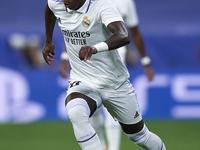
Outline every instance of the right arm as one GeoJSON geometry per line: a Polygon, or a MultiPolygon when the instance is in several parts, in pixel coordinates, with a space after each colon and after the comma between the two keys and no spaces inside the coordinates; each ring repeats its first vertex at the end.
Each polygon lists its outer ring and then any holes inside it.
{"type": "Polygon", "coordinates": [[[56,20],[56,18],[52,11],[50,9],[48,5],[49,4],[46,4],[45,13],[45,27],[46,31],[45,34],[45,42],[42,53],[43,53],[43,56],[47,64],[51,65],[52,64],[49,62],[54,60],[54,56],[52,55],[55,55],[54,48],[53,39],[52,41],[53,37],[53,32],[56,20]]]}

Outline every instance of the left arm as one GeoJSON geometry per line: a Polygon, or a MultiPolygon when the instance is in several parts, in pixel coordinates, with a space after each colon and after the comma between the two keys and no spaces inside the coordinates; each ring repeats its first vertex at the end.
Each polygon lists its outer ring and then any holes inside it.
{"type": "MultiPolygon", "coordinates": [[[[108,48],[104,50],[113,50],[128,44],[130,43],[130,40],[128,32],[123,22],[119,21],[116,22],[113,22],[109,24],[108,24],[107,28],[113,33],[106,41],[104,41],[107,45],[108,48]]],[[[81,48],[79,52],[79,57],[80,59],[85,61],[89,59],[93,55],[91,54],[96,54],[98,52],[97,48],[96,48],[92,46],[85,46],[81,48]]]]}
{"type": "Polygon", "coordinates": [[[119,22],[115,22],[111,23],[107,26],[109,30],[113,33],[111,37],[104,42],[107,43],[107,44],[109,48],[109,50],[117,49],[118,48],[126,45],[130,43],[130,40],[128,32],[123,22],[117,21],[119,22]]]}

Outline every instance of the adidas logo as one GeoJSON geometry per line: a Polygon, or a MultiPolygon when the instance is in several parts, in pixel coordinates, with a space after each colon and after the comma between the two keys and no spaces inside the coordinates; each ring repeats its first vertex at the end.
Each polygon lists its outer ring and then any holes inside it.
{"type": "Polygon", "coordinates": [[[137,118],[139,115],[140,114],[136,111],[134,118],[137,118]]]}

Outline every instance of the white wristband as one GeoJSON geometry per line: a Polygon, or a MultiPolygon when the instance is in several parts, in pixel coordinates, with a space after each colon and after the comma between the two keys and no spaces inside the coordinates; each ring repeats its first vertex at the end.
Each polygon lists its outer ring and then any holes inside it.
{"type": "Polygon", "coordinates": [[[141,64],[144,65],[149,65],[151,61],[151,60],[148,56],[144,56],[146,57],[141,58],[141,64]]]}
{"type": "Polygon", "coordinates": [[[69,59],[68,55],[66,51],[65,51],[63,52],[62,52],[60,57],[62,61],[63,60],[68,60],[69,59]]]}
{"type": "Polygon", "coordinates": [[[99,43],[93,46],[94,47],[98,50],[96,51],[99,52],[108,51],[109,49],[108,45],[106,44],[108,43],[102,42],[99,43]]]}

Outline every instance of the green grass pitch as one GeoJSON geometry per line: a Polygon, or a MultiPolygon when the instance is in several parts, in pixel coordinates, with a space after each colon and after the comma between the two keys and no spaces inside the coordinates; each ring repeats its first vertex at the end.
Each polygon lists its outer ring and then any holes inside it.
{"type": "MultiPolygon", "coordinates": [[[[23,124],[0,124],[0,150],[81,150],[75,139],[72,128],[71,124],[68,122],[35,122],[37,123],[23,124]]],[[[200,150],[200,121],[146,121],[146,124],[150,131],[154,132],[161,137],[164,142],[166,146],[167,150],[200,150]]],[[[121,150],[143,150],[139,147],[132,142],[122,133],[121,144],[121,150]]]]}

